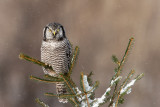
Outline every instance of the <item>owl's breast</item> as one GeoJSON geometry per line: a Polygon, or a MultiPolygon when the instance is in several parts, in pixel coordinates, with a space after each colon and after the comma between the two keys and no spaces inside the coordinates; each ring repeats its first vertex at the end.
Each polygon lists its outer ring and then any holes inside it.
{"type": "Polygon", "coordinates": [[[59,43],[53,42],[47,42],[43,41],[42,43],[41,50],[41,60],[46,63],[51,64],[52,64],[52,61],[57,59],[58,58],[58,54],[61,54],[59,53],[61,52],[56,50],[60,50],[61,46],[59,43]]]}
{"type": "Polygon", "coordinates": [[[52,66],[52,67],[57,73],[62,72],[66,72],[68,69],[68,59],[66,55],[67,49],[67,47],[65,43],[63,42],[47,42],[43,41],[42,43],[41,50],[41,61],[46,63],[52,66]]]}

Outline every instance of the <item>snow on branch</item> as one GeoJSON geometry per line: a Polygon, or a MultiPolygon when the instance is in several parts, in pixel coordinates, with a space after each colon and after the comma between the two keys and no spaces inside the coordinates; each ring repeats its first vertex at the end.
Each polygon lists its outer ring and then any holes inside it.
{"type": "MultiPolygon", "coordinates": [[[[120,94],[122,94],[128,90],[132,85],[135,85],[133,84],[137,81],[135,79],[133,80],[129,83],[123,88],[122,89],[120,92],[120,94]]],[[[127,94],[129,94],[128,92],[127,94]]]]}
{"type": "MultiPolygon", "coordinates": [[[[133,43],[134,38],[130,38],[129,42],[123,57],[122,56],[122,60],[119,60],[114,54],[112,57],[113,62],[116,63],[115,73],[112,77],[109,84],[104,93],[101,97],[97,98],[95,98],[95,91],[98,87],[99,86],[99,82],[97,81],[94,83],[91,82],[93,81],[91,77],[93,75],[92,71],[90,74],[86,75],[82,72],[80,76],[80,88],[76,86],[75,82],[72,80],[71,75],[77,59],[79,51],[79,47],[77,46],[76,46],[72,56],[71,67],[69,70],[68,74],[58,74],[58,76],[57,77],[53,77],[49,75],[44,75],[44,78],[34,77],[36,76],[30,76],[30,80],[31,79],[38,81],[52,84],[58,82],[64,82],[65,85],[68,93],[63,95],[59,95],[52,93],[45,93],[45,95],[53,97],[65,98],[75,107],[98,107],[108,102],[108,107],[116,107],[124,102],[124,95],[131,93],[131,88],[135,83],[137,80],[141,79],[144,75],[143,73],[139,75],[133,79],[132,78],[135,72],[134,70],[131,70],[125,79],[123,76],[123,79],[122,78],[121,73],[127,57],[133,43]],[[122,82],[121,81],[121,80],[124,80],[122,82]]],[[[43,66],[44,68],[52,70],[55,73],[53,69],[50,65],[46,65],[45,63],[21,53],[19,56],[20,59],[23,59],[34,63],[40,66],[43,66]]],[[[48,105],[38,99],[36,99],[36,102],[40,104],[41,106],[45,107],[49,107],[48,105]]]]}

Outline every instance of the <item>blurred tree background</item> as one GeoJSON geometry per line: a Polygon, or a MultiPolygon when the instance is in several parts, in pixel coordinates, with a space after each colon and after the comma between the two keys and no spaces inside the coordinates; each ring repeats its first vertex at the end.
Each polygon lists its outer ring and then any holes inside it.
{"type": "Polygon", "coordinates": [[[29,75],[43,76],[42,68],[34,64],[24,61],[18,59],[19,52],[22,52],[35,58],[40,59],[40,49],[43,36],[42,32],[45,25],[51,22],[60,22],[65,28],[67,36],[74,46],[78,45],[80,48],[80,55],[73,73],[73,80],[79,85],[79,76],[81,71],[88,73],[93,70],[94,72],[93,80],[100,80],[100,85],[96,92],[96,97],[101,96],[109,84],[109,81],[114,73],[115,64],[112,62],[111,58],[112,54],[116,54],[120,59],[123,55],[129,39],[132,35],[135,39],[135,44],[125,65],[123,74],[129,72],[130,68],[135,69],[137,74],[144,73],[145,77],[134,86],[131,94],[126,97],[127,101],[119,107],[158,107],[160,104],[159,100],[160,98],[160,87],[159,83],[160,77],[160,34],[159,30],[160,26],[160,1],[156,0],[125,0],[121,1],[115,0],[45,0],[1,0],[0,3],[0,103],[1,107],[39,107],[39,105],[35,103],[34,99],[38,97],[48,104],[52,107],[70,107],[70,104],[60,104],[56,98],[44,96],[43,93],[48,92],[55,92],[55,85],[44,84],[33,81],[29,79],[29,75]]]}

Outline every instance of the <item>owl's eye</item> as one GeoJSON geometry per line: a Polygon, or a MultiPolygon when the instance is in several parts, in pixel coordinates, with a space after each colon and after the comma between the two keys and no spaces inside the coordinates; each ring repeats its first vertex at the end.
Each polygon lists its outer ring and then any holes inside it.
{"type": "Polygon", "coordinates": [[[61,30],[57,29],[58,32],[61,30]]]}
{"type": "Polygon", "coordinates": [[[49,28],[49,32],[52,32],[51,28],[50,30],[49,28]]]}

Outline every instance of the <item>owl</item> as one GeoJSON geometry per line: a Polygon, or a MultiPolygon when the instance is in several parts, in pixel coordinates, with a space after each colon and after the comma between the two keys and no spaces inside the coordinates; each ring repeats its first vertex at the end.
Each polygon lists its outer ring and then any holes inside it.
{"type": "MultiPolygon", "coordinates": [[[[43,38],[41,48],[41,61],[45,63],[45,64],[49,64],[53,69],[56,73],[48,69],[43,68],[44,73],[52,76],[57,77],[59,73],[67,73],[69,71],[71,59],[72,49],[71,45],[65,34],[65,33],[64,29],[62,25],[58,23],[50,23],[44,28],[43,33],[43,38]]],[[[64,82],[57,82],[56,85],[56,91],[58,95],[62,94],[66,94],[67,92],[66,88],[64,84],[64,82]]],[[[58,98],[59,100],[59,102],[66,103],[68,102],[68,100],[63,98],[58,98]]]]}

